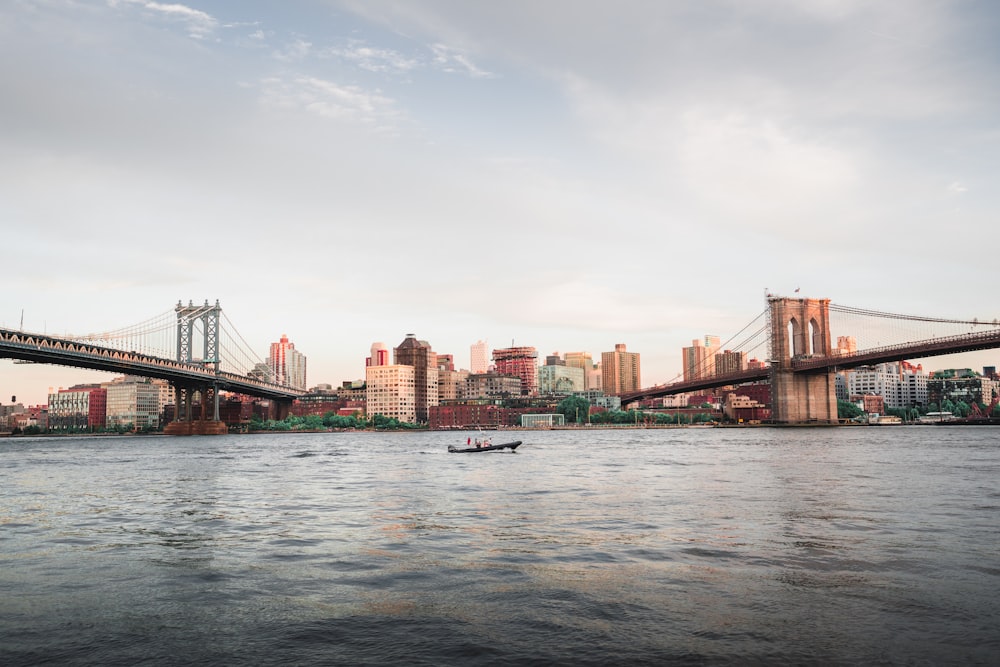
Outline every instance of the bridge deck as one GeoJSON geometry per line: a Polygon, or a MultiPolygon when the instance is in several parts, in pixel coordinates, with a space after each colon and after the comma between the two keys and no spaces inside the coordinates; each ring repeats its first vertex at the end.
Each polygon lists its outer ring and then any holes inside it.
{"type": "Polygon", "coordinates": [[[127,352],[80,342],[44,335],[0,328],[0,358],[9,358],[37,363],[50,364],[162,379],[179,384],[198,384],[217,385],[222,388],[239,393],[273,399],[292,399],[306,393],[300,390],[264,382],[245,376],[217,371],[204,365],[184,363],[134,352],[127,352]]]}
{"type": "MultiPolygon", "coordinates": [[[[833,370],[843,370],[869,365],[987,349],[1000,348],[1000,329],[869,349],[850,355],[794,358],[790,364],[794,373],[821,373],[833,370]]],[[[770,379],[771,368],[757,369],[652,387],[622,395],[621,400],[623,405],[637,401],[725,386],[736,385],[770,379]]]]}

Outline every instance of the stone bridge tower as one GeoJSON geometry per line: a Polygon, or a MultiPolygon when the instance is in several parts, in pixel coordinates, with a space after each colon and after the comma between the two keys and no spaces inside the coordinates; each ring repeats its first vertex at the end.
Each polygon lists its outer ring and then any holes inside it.
{"type": "Polygon", "coordinates": [[[783,297],[768,297],[771,338],[771,360],[772,421],[779,424],[835,424],[838,418],[834,374],[826,369],[816,371],[795,373],[792,368],[792,359],[830,355],[832,350],[829,320],[829,299],[795,299],[783,297]]]}

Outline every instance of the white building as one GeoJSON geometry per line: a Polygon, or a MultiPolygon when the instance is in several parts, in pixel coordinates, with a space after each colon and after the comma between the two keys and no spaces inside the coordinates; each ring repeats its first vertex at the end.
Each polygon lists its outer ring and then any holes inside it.
{"type": "Polygon", "coordinates": [[[882,396],[886,408],[901,408],[919,405],[926,405],[928,398],[927,383],[928,377],[921,366],[902,361],[859,368],[845,372],[848,396],[859,396],[869,394],[882,396]]]}
{"type": "Polygon", "coordinates": [[[545,428],[565,425],[565,417],[561,414],[525,414],[521,416],[521,426],[525,428],[545,428]]]}
{"type": "Polygon", "coordinates": [[[415,366],[394,364],[392,365],[370,366],[366,367],[366,408],[369,416],[380,414],[386,417],[395,418],[402,422],[416,423],[416,413],[415,366]]]}
{"type": "Polygon", "coordinates": [[[86,429],[89,425],[89,420],[91,408],[91,390],[68,390],[60,389],[58,393],[49,393],[47,401],[48,406],[49,428],[53,430],[62,429],[79,428],[86,429]]]}

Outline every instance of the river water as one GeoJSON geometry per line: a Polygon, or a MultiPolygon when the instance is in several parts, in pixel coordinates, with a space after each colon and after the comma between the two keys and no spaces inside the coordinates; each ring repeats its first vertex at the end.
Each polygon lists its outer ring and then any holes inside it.
{"type": "Polygon", "coordinates": [[[524,439],[517,453],[448,454],[447,444],[463,444],[468,433],[328,433],[176,438],[126,437],[0,440],[0,665],[269,664],[328,665],[885,664],[1000,664],[1000,430],[989,427],[884,427],[544,431],[498,434],[496,440],[524,439]]]}

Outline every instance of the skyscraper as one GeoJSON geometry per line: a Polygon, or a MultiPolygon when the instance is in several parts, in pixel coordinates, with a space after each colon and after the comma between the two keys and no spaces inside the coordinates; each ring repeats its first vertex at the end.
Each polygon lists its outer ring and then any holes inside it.
{"type": "Polygon", "coordinates": [[[487,342],[479,339],[476,343],[470,346],[470,372],[474,374],[482,374],[488,372],[488,367],[487,342]]]}
{"type": "Polygon", "coordinates": [[[683,381],[697,380],[715,375],[715,355],[720,346],[720,340],[718,336],[706,335],[704,341],[696,339],[692,341],[692,346],[682,348],[683,370],[683,381]]]}
{"type": "Polygon", "coordinates": [[[276,384],[304,390],[307,389],[306,372],[306,356],[295,349],[294,344],[290,342],[286,334],[283,334],[279,342],[271,343],[268,364],[273,380],[276,384]]]}
{"type": "Polygon", "coordinates": [[[747,369],[748,365],[747,357],[747,353],[743,351],[735,351],[725,350],[714,355],[714,369],[716,375],[721,375],[739,372],[747,369]]]}
{"type": "Polygon", "coordinates": [[[603,390],[606,395],[620,395],[627,392],[636,391],[641,387],[640,370],[640,357],[639,353],[626,352],[626,344],[616,344],[614,352],[603,352],[601,361],[603,390]]]}
{"type": "Polygon", "coordinates": [[[394,363],[398,365],[406,365],[414,368],[414,388],[416,421],[420,423],[427,423],[429,415],[428,407],[439,405],[437,356],[433,351],[428,342],[416,339],[415,334],[408,334],[403,342],[394,349],[394,363]]]}

